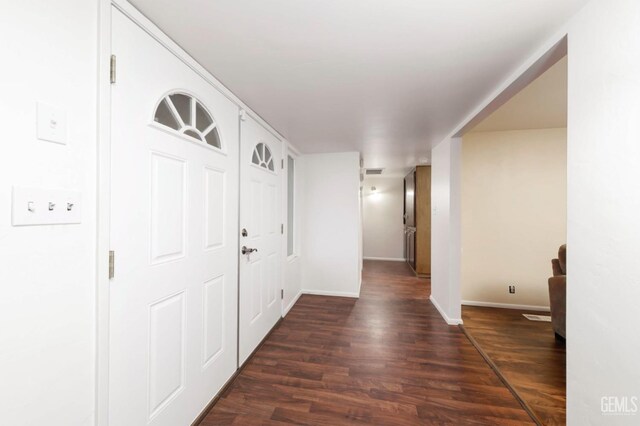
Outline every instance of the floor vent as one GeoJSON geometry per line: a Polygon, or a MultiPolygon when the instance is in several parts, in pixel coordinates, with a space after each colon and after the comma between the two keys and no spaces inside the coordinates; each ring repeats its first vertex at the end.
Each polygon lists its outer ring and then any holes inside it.
{"type": "Polygon", "coordinates": [[[523,316],[529,320],[533,321],[550,322],[551,322],[551,316],[540,315],[530,314],[523,314],[523,316]]]}

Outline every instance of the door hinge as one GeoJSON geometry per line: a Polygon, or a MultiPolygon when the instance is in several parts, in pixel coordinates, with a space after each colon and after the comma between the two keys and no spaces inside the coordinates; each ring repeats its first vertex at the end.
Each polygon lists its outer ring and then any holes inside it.
{"type": "Polygon", "coordinates": [[[281,159],[281,169],[284,169],[284,159],[281,159]]]}
{"type": "Polygon", "coordinates": [[[115,266],[115,252],[113,251],[109,251],[109,271],[108,273],[109,279],[113,279],[114,278],[115,266]]]}
{"type": "Polygon", "coordinates": [[[281,234],[284,234],[284,224],[281,224],[281,234]]]}
{"type": "Polygon", "coordinates": [[[110,83],[112,84],[116,83],[116,55],[111,55],[110,62],[110,83]]]}
{"type": "Polygon", "coordinates": [[[284,289],[281,289],[281,299],[284,299],[284,289]]]}

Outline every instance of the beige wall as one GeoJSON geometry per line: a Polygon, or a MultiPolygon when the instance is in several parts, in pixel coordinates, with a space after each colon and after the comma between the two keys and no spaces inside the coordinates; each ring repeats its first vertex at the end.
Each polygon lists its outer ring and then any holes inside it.
{"type": "Polygon", "coordinates": [[[461,275],[462,300],[545,307],[549,306],[547,280],[551,273],[551,259],[557,252],[558,246],[566,242],[566,222],[567,186],[566,128],[470,133],[464,136],[462,146],[461,217],[462,258],[461,275]],[[509,284],[516,285],[516,294],[508,294],[509,284]]]}
{"type": "Polygon", "coordinates": [[[403,222],[404,206],[403,202],[404,194],[404,177],[366,177],[363,183],[363,223],[364,257],[391,260],[404,260],[404,226],[403,222]],[[373,185],[377,188],[375,194],[370,190],[373,185]]]}

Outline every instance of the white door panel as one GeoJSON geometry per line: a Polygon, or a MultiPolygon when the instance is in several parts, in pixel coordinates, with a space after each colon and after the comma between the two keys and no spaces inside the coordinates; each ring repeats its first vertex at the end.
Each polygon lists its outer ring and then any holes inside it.
{"type": "Polygon", "coordinates": [[[109,411],[110,425],[189,425],[237,369],[238,154],[238,108],[230,101],[119,11],[112,9],[112,49],[117,58],[117,82],[112,86],[111,163],[111,246],[115,253],[115,277],[110,284],[110,380],[109,411]],[[176,130],[153,120],[167,114],[174,118],[176,130]],[[171,103],[163,104],[165,96],[176,91],[190,96],[177,96],[171,103]],[[218,132],[221,149],[216,148],[212,137],[211,128],[218,132]],[[158,105],[166,108],[163,115],[154,115],[158,105]],[[207,110],[215,122],[208,123],[207,110]]]}
{"type": "Polygon", "coordinates": [[[247,235],[240,237],[240,246],[258,250],[240,257],[240,302],[239,359],[242,364],[281,317],[280,297],[281,267],[281,220],[280,216],[281,194],[280,188],[281,158],[281,142],[249,116],[245,121],[241,122],[241,153],[240,158],[241,178],[240,227],[247,231],[247,235]]]}

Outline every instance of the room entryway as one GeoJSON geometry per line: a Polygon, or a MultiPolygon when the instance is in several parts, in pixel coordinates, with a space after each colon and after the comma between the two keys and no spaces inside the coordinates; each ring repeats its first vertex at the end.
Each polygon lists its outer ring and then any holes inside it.
{"type": "Polygon", "coordinates": [[[538,423],[547,425],[566,424],[566,309],[567,173],[567,86],[568,58],[566,54],[547,64],[547,69],[497,109],[462,135],[460,168],[461,242],[461,286],[463,326],[470,338],[538,423]],[[531,321],[522,314],[543,316],[547,321],[531,321]]]}
{"type": "Polygon", "coordinates": [[[431,224],[432,220],[431,201],[431,165],[420,164],[413,167],[398,170],[364,169],[362,183],[363,259],[370,260],[399,261],[408,264],[417,276],[427,278],[431,276],[431,224]]]}

